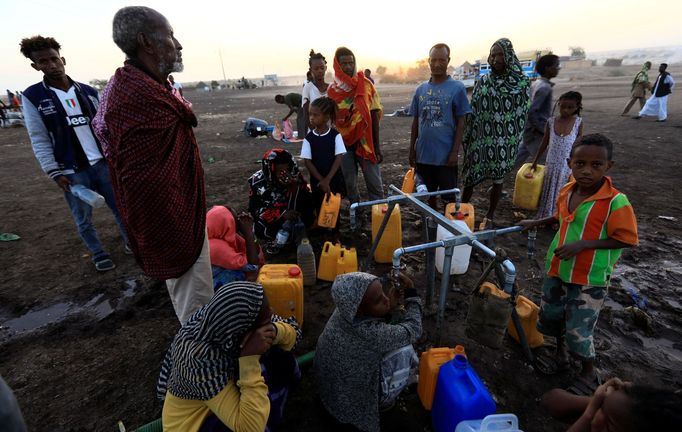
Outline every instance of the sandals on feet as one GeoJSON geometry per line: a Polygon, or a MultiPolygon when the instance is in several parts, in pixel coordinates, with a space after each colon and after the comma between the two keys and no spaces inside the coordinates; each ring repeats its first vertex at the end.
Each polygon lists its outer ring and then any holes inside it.
{"type": "Polygon", "coordinates": [[[477,230],[481,231],[493,229],[494,225],[493,224],[493,220],[486,217],[484,217],[484,218],[480,223],[477,230]]]}
{"type": "Polygon", "coordinates": [[[94,264],[97,271],[100,272],[104,272],[112,270],[117,266],[113,262],[108,255],[104,255],[98,258],[95,258],[94,264]]]}
{"type": "Polygon", "coordinates": [[[571,386],[566,389],[569,392],[579,396],[592,396],[598,387],[602,384],[602,380],[596,371],[594,377],[591,378],[580,375],[571,386]]]}
{"type": "Polygon", "coordinates": [[[543,375],[555,375],[566,371],[570,369],[570,361],[567,357],[563,358],[559,358],[545,347],[542,347],[535,356],[535,369],[543,375]]]}

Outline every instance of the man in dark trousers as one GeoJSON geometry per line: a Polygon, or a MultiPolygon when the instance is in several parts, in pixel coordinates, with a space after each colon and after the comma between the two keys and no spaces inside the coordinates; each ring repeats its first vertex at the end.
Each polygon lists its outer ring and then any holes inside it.
{"type": "Polygon", "coordinates": [[[43,73],[43,80],[27,88],[22,95],[23,115],[35,156],[44,172],[52,179],[63,192],[81,237],[91,254],[96,270],[102,272],[114,269],[115,265],[103,248],[92,221],[92,207],[71,193],[71,186],[81,185],[102,195],[113,213],[128,253],[127,236],[118,212],[107,165],[100,143],[93,133],[91,122],[99,107],[98,92],[86,84],[76,82],[65,74],[65,59],[60,54],[60,44],[51,37],[35,36],[21,40],[21,53],[31,61],[32,68],[43,73]]]}

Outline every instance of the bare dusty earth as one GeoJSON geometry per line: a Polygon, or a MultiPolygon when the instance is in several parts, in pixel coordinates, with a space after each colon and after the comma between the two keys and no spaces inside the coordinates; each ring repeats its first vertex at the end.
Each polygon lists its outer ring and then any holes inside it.
{"type": "MultiPolygon", "coordinates": [[[[160,405],[155,398],[155,385],[161,360],[178,326],[165,286],[144,276],[132,257],[125,255],[110,213],[104,208],[95,210],[95,221],[102,240],[118,267],[107,274],[97,274],[77,233],[64,200],[56,185],[40,171],[24,128],[0,130],[1,231],[20,234],[20,241],[0,243],[1,286],[0,291],[0,372],[14,390],[31,431],[112,431],[119,419],[131,430],[160,416],[160,405]]],[[[616,186],[630,197],[638,217],[641,246],[624,252],[597,327],[598,366],[605,377],[617,376],[654,385],[682,386],[682,301],[680,297],[682,278],[682,231],[680,227],[682,194],[679,187],[682,98],[678,92],[671,97],[669,122],[657,124],[650,119],[634,120],[618,116],[628,96],[629,77],[558,81],[554,96],[571,89],[583,92],[585,133],[603,132],[617,141],[613,174],[616,186]],[[634,304],[625,288],[634,287],[649,300],[650,329],[637,323],[625,308],[634,304]],[[673,216],[672,222],[658,216],[673,216]]],[[[225,204],[242,209],[247,205],[247,177],[259,168],[258,159],[265,150],[278,144],[270,138],[254,139],[241,135],[242,120],[252,115],[273,122],[285,114],[285,108],[275,105],[272,96],[298,88],[282,88],[208,93],[188,92],[200,120],[196,132],[204,161],[208,205],[225,204]]],[[[523,431],[561,431],[567,427],[549,418],[537,404],[538,397],[549,388],[571,384],[571,372],[549,378],[534,373],[516,343],[507,337],[502,348],[495,350],[478,345],[463,334],[469,298],[455,291],[448,293],[444,345],[464,344],[473,365],[496,399],[499,412],[512,412],[519,416],[523,431]]],[[[307,369],[287,408],[283,430],[316,431],[330,428],[319,406],[314,374],[307,369]]],[[[410,118],[383,118],[381,133],[385,157],[382,169],[385,184],[400,184],[407,165],[410,118]]],[[[519,270],[519,284],[524,293],[538,303],[543,255],[553,233],[540,232],[536,260],[526,258],[525,238],[519,234],[497,239],[497,245],[506,248],[519,270]]],[[[314,349],[317,338],[332,310],[329,284],[322,283],[306,290],[304,340],[295,350],[299,355],[314,349]]],[[[430,430],[430,414],[421,408],[414,390],[409,390],[389,416],[384,430],[430,430]]],[[[414,87],[378,85],[387,113],[409,103],[414,87]]],[[[404,245],[417,244],[421,236],[415,213],[403,211],[404,245]]],[[[504,198],[499,208],[498,225],[512,225],[517,220],[509,198],[504,198]]],[[[417,255],[404,261],[419,286],[424,287],[422,256],[417,255]]],[[[480,261],[474,258],[468,274],[458,280],[459,287],[471,288],[481,270],[480,261]]],[[[423,350],[434,341],[435,316],[425,317],[426,338],[418,347],[423,350]]],[[[479,216],[485,211],[485,185],[480,186],[474,200],[479,216]]],[[[272,262],[293,262],[293,254],[278,255],[272,262]]],[[[317,235],[311,239],[318,253],[324,237],[317,235]]],[[[370,244],[363,240],[357,246],[364,255],[370,244]]],[[[301,144],[284,146],[298,154],[301,144]]],[[[346,228],[342,234],[347,241],[352,237],[346,228]]],[[[510,177],[506,190],[513,189],[510,177]]]]}

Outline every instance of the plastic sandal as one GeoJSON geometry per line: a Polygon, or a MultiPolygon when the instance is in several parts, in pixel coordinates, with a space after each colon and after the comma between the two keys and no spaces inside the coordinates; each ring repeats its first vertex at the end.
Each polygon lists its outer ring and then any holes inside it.
{"type": "Polygon", "coordinates": [[[116,266],[110,258],[106,257],[104,258],[99,260],[94,263],[97,271],[102,272],[113,270],[116,266]]]}
{"type": "Polygon", "coordinates": [[[484,217],[484,218],[480,223],[477,230],[481,231],[493,229],[493,220],[486,217],[484,217]]]}
{"type": "Polygon", "coordinates": [[[566,389],[569,392],[579,396],[592,396],[596,390],[602,383],[602,380],[597,372],[594,377],[591,379],[580,376],[576,379],[572,385],[566,389]]]}
{"type": "Polygon", "coordinates": [[[550,353],[547,348],[540,348],[535,356],[535,361],[534,366],[537,371],[544,375],[555,375],[559,373],[564,372],[570,369],[570,362],[568,358],[562,359],[558,359],[554,353],[550,353]]]}

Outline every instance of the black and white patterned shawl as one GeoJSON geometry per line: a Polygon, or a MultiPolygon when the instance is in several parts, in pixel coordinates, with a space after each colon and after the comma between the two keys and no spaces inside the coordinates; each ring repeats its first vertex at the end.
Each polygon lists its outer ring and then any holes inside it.
{"type": "MultiPolygon", "coordinates": [[[[239,281],[226,284],[217,290],[212,300],[194,313],[182,327],[174,339],[163,361],[157,387],[157,396],[163,401],[167,391],[182,399],[201,400],[208,400],[216,396],[234,376],[241,349],[240,344],[242,338],[253,326],[261,308],[264,295],[262,285],[253,282],[239,281]]],[[[300,340],[300,330],[294,318],[285,319],[273,314],[272,322],[282,321],[292,325],[296,331],[298,340],[300,340]]]]}

